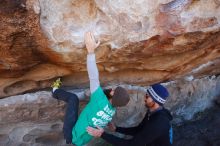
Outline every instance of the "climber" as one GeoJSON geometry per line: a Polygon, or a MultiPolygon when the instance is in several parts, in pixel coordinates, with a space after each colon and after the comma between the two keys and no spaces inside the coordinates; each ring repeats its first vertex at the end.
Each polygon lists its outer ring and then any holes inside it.
{"type": "Polygon", "coordinates": [[[66,143],[69,144],[71,143],[80,146],[85,144],[89,142],[93,137],[87,133],[86,128],[87,126],[96,127],[104,127],[111,121],[113,116],[115,113],[116,107],[125,106],[129,101],[129,96],[126,90],[120,86],[114,89],[107,89],[103,90],[100,86],[98,69],[97,68],[94,50],[98,47],[99,43],[96,42],[94,36],[90,31],[85,34],[85,42],[88,53],[87,56],[87,67],[90,83],[91,98],[89,102],[78,117],[79,100],[76,94],[70,93],[60,89],[61,83],[60,79],[58,79],[52,84],[53,89],[52,93],[54,98],[60,100],[67,102],[67,107],[64,120],[64,124],[63,128],[64,138],[66,139],[66,143]]]}
{"type": "Polygon", "coordinates": [[[106,133],[103,128],[99,128],[87,127],[87,129],[88,133],[95,137],[100,137],[102,138],[114,146],[171,146],[172,144],[172,128],[171,123],[172,117],[169,111],[163,107],[163,105],[169,95],[167,89],[163,86],[159,84],[155,84],[151,86],[147,90],[145,98],[145,104],[148,108],[148,110],[144,118],[140,124],[138,126],[129,128],[117,127],[112,123],[108,125],[110,130],[124,134],[133,136],[131,137],[133,138],[129,139],[119,138],[119,137],[106,133]]]}

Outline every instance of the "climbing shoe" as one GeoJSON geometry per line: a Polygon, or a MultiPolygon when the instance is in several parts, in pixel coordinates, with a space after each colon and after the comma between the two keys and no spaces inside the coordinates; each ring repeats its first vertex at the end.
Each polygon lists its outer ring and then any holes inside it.
{"type": "Polygon", "coordinates": [[[57,80],[53,82],[51,86],[52,88],[56,88],[56,89],[60,88],[62,84],[61,79],[62,78],[58,78],[57,80]]]}

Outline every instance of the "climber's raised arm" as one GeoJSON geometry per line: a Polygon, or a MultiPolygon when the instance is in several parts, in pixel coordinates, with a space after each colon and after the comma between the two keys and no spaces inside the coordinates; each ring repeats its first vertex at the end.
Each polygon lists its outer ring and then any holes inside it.
{"type": "Polygon", "coordinates": [[[99,46],[100,42],[96,42],[96,41],[93,34],[90,32],[86,32],[85,35],[85,42],[88,53],[87,56],[87,67],[90,83],[90,90],[92,94],[100,85],[99,78],[99,74],[96,63],[95,52],[94,54],[95,49],[99,46]]]}

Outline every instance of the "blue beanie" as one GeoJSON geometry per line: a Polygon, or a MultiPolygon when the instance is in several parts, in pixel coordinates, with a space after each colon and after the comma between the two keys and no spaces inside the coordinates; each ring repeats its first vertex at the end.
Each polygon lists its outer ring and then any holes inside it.
{"type": "Polygon", "coordinates": [[[151,87],[147,89],[147,92],[151,97],[154,101],[160,105],[163,105],[164,104],[166,100],[169,95],[169,94],[166,88],[163,86],[159,84],[155,84],[151,86],[149,86],[151,87]]]}

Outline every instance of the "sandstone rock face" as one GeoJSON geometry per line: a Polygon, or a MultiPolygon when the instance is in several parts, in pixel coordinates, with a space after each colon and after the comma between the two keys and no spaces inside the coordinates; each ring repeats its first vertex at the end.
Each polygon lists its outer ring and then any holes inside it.
{"type": "Polygon", "coordinates": [[[197,77],[215,74],[219,74],[220,38],[220,4],[219,0],[202,0],[198,1],[192,0],[140,0],[136,1],[130,0],[123,1],[83,0],[79,1],[73,0],[65,0],[61,1],[53,0],[20,0],[16,1],[10,0],[2,0],[0,8],[0,28],[1,32],[0,37],[0,97],[5,97],[48,87],[52,79],[58,76],[64,76],[64,85],[68,86],[83,87],[88,86],[88,80],[85,63],[86,53],[83,40],[84,33],[89,30],[94,31],[95,37],[101,39],[101,46],[96,50],[98,66],[100,71],[100,79],[103,84],[114,84],[123,83],[141,85],[148,85],[152,83],[176,79],[191,76],[197,77]]]}
{"type": "MultiPolygon", "coordinates": [[[[200,112],[212,106],[215,97],[220,97],[220,83],[219,79],[220,69],[220,0],[136,0],[112,1],[98,0],[45,0],[2,0],[0,6],[0,99],[0,141],[0,145],[10,146],[17,145],[28,146],[65,145],[62,133],[62,122],[66,105],[51,98],[51,93],[44,91],[28,94],[13,96],[18,94],[40,90],[48,88],[53,80],[58,77],[63,77],[64,86],[75,88],[85,89],[89,86],[86,65],[86,51],[83,39],[85,31],[92,31],[97,39],[101,40],[101,44],[96,51],[97,64],[100,72],[100,79],[103,87],[121,84],[128,88],[132,98],[127,107],[119,108],[113,121],[120,126],[133,126],[138,124],[147,110],[143,104],[144,91],[149,84],[160,82],[165,82],[172,95],[165,106],[172,110],[174,117],[174,124],[179,125],[198,116],[200,112]]],[[[191,128],[185,129],[180,129],[177,139],[179,145],[188,143],[187,137],[181,141],[181,132],[189,132],[191,128]]],[[[199,138],[197,143],[191,140],[191,145],[205,145],[204,139],[199,138]]],[[[88,145],[107,145],[102,142],[94,140],[88,145]]],[[[214,131],[215,139],[218,146],[218,131],[214,131]]],[[[82,90],[81,97],[88,96],[87,91],[82,90]]],[[[208,120],[213,122],[216,128],[219,122],[215,115],[216,121],[208,120]]],[[[196,134],[190,138],[201,137],[196,134]]],[[[85,102],[81,102],[81,107],[85,106],[85,102]]],[[[219,99],[215,102],[219,104],[219,99]]],[[[213,126],[208,126],[210,130],[213,126]]],[[[209,131],[208,136],[212,135],[209,131]]]]}

